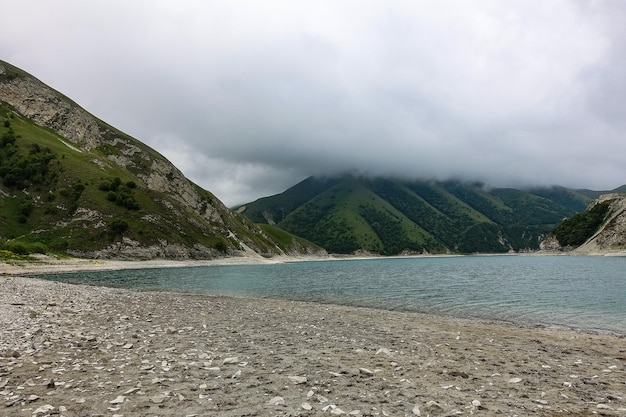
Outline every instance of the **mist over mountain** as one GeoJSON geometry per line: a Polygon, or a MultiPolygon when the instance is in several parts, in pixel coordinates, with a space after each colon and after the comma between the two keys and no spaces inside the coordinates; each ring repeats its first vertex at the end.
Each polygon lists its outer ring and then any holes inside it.
{"type": "Polygon", "coordinates": [[[77,5],[73,0],[39,1],[5,1],[0,29],[0,56],[64,92],[84,108],[160,152],[191,179],[230,206],[279,193],[309,176],[334,175],[349,172],[374,176],[479,181],[498,188],[560,185],[572,188],[611,189],[623,184],[626,177],[626,84],[622,81],[626,72],[626,1],[541,1],[513,0],[367,1],[315,2],[185,1],[184,7],[173,2],[155,2],[148,7],[117,0],[77,5]]]}

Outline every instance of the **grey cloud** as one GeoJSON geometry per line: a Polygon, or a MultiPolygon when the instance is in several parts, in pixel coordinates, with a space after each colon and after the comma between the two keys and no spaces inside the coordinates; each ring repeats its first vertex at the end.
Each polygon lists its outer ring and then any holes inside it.
{"type": "Polygon", "coordinates": [[[284,190],[307,176],[351,171],[376,174],[481,180],[495,185],[560,185],[607,189],[626,183],[624,131],[626,88],[621,76],[626,68],[624,16],[626,7],[620,2],[554,1],[440,1],[308,2],[188,1],[82,3],[67,0],[51,3],[28,0],[7,5],[12,21],[0,28],[0,55],[62,91],[106,121],[150,144],[177,164],[187,175],[230,205],[284,190]]]}

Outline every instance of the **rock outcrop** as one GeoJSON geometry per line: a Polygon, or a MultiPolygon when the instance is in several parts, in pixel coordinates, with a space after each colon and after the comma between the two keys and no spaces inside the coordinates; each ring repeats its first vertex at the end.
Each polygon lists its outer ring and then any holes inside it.
{"type": "Polygon", "coordinates": [[[608,217],[596,232],[581,245],[577,247],[563,247],[552,233],[544,239],[539,246],[541,250],[547,252],[568,252],[574,254],[612,254],[626,252],[626,193],[610,193],[601,196],[589,204],[587,211],[599,204],[608,202],[610,208],[608,217]]]}
{"type": "Polygon", "coordinates": [[[589,239],[582,245],[573,251],[581,254],[587,253],[591,254],[596,253],[613,253],[626,251],[626,194],[607,194],[602,196],[590,204],[589,209],[595,205],[603,202],[608,201],[610,205],[611,213],[602,227],[589,239]]]}

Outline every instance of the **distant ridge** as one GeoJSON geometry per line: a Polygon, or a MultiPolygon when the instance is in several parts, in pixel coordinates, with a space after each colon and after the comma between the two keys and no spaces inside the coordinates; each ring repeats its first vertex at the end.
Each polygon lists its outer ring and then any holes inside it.
{"type": "Polygon", "coordinates": [[[372,178],[346,175],[326,178],[310,177],[279,194],[263,198],[237,208],[254,222],[272,224],[305,238],[334,253],[369,253],[387,255],[431,253],[496,253],[537,251],[540,243],[553,228],[565,218],[585,210],[588,203],[603,192],[569,189],[559,186],[520,190],[508,188],[490,188],[481,183],[456,181],[412,180],[376,177],[372,178]]]}

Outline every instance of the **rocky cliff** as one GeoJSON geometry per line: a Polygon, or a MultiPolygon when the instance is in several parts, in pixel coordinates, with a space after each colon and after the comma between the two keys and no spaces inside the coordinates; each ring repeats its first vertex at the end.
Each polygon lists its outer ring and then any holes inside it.
{"type": "Polygon", "coordinates": [[[589,204],[586,213],[601,204],[608,204],[609,209],[606,217],[599,227],[582,245],[574,247],[561,245],[557,237],[552,232],[547,238],[540,243],[540,249],[546,252],[567,252],[573,254],[614,254],[626,252],[626,193],[609,193],[601,196],[589,204]]]}

